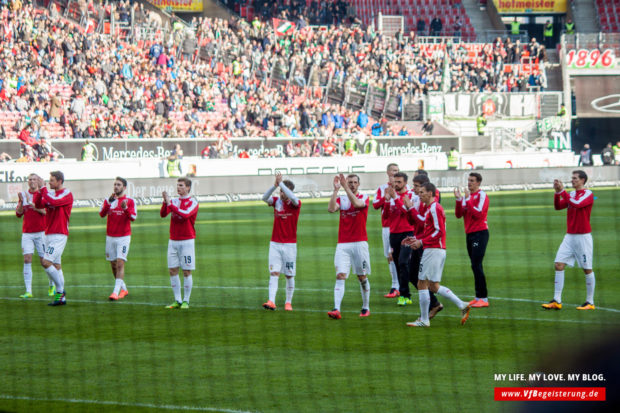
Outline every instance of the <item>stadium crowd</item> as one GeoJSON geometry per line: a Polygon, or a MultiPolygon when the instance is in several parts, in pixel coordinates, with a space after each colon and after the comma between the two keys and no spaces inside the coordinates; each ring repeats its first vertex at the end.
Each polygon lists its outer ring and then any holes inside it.
{"type": "MultiPolygon", "coordinates": [[[[387,90],[402,103],[417,100],[430,91],[438,91],[442,87],[446,58],[451,57],[451,89],[457,91],[521,90],[526,81],[517,74],[505,76],[501,62],[521,55],[521,48],[499,42],[487,46],[473,59],[461,59],[457,45],[444,44],[432,47],[415,42],[415,34],[390,38],[378,34],[370,27],[364,30],[354,26],[334,25],[324,30],[300,29],[291,36],[277,36],[270,24],[210,18],[194,19],[187,29],[177,26],[173,32],[150,41],[125,42],[122,38],[94,32],[90,33],[52,12],[32,6],[29,2],[9,1],[0,3],[0,20],[4,29],[0,32],[0,138],[18,137],[28,146],[53,138],[146,138],[271,136],[319,138],[343,143],[349,135],[403,135],[403,130],[338,104],[325,104],[324,94],[325,79],[331,78],[333,86],[350,82],[387,90]],[[292,81],[279,83],[272,79],[275,71],[292,81]]],[[[25,151],[26,159],[46,157],[29,154],[25,151]]],[[[414,130],[404,130],[411,135],[419,134],[414,130]]]]}

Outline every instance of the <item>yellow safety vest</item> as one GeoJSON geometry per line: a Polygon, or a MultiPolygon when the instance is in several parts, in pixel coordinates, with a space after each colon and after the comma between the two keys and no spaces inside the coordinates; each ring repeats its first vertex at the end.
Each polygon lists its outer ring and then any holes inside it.
{"type": "Polygon", "coordinates": [[[487,121],[484,117],[480,116],[479,116],[476,121],[477,123],[477,129],[478,133],[484,133],[484,130],[487,123],[487,121]]]}
{"type": "Polygon", "coordinates": [[[574,23],[566,23],[565,26],[566,30],[566,34],[573,34],[575,33],[574,29],[575,25],[574,23]]]}
{"type": "Polygon", "coordinates": [[[452,150],[454,151],[450,151],[448,157],[448,167],[452,167],[457,168],[458,166],[458,156],[459,154],[457,150],[452,150]]]}
{"type": "Polygon", "coordinates": [[[511,24],[511,34],[515,35],[519,35],[520,33],[520,22],[516,21],[513,21],[511,24]]]}
{"type": "Polygon", "coordinates": [[[544,37],[553,37],[553,24],[549,23],[551,24],[545,26],[544,31],[544,37]]]}

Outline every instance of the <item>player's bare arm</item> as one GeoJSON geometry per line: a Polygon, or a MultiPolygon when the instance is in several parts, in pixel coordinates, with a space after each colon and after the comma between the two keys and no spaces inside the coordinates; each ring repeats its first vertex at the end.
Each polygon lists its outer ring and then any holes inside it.
{"type": "Polygon", "coordinates": [[[16,208],[16,212],[18,215],[22,215],[24,211],[23,208],[23,196],[21,192],[19,192],[18,195],[18,202],[16,208]]]}
{"type": "Polygon", "coordinates": [[[333,180],[333,186],[334,190],[330,199],[328,206],[328,212],[333,213],[339,210],[339,206],[337,202],[338,193],[341,187],[340,179],[339,176],[335,176],[333,180]]]}

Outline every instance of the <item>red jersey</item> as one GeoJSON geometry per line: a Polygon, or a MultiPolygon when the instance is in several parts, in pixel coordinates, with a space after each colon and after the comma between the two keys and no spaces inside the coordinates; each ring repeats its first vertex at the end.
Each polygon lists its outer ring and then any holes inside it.
{"type": "Polygon", "coordinates": [[[445,215],[443,208],[440,204],[435,201],[433,201],[427,208],[425,215],[424,229],[420,239],[422,242],[424,249],[433,248],[437,248],[446,249],[446,238],[445,215]]]}
{"type": "Polygon", "coordinates": [[[289,199],[282,201],[278,196],[274,196],[269,199],[268,204],[274,208],[274,220],[271,241],[281,243],[296,243],[297,226],[301,204],[301,200],[297,206],[289,199]]]}
{"type": "Polygon", "coordinates": [[[571,191],[569,195],[564,189],[561,193],[556,193],[554,197],[554,206],[556,210],[568,208],[567,215],[567,234],[584,234],[591,233],[590,218],[594,197],[592,191],[585,189],[576,191],[571,191]]]}
{"type": "Polygon", "coordinates": [[[21,214],[16,212],[17,217],[23,217],[22,233],[36,233],[45,231],[45,215],[34,210],[35,207],[33,199],[33,195],[37,192],[30,192],[29,190],[22,192],[22,197],[23,201],[22,208],[23,210],[21,214]]]}
{"type": "Polygon", "coordinates": [[[336,201],[340,208],[340,215],[338,239],[338,243],[345,243],[367,241],[366,225],[368,212],[369,200],[369,196],[359,193],[355,196],[366,204],[363,208],[355,208],[351,203],[347,195],[340,196],[336,201]]]}
{"type": "Polygon", "coordinates": [[[397,194],[397,199],[391,199],[389,203],[386,207],[388,211],[390,233],[398,233],[413,232],[414,228],[407,218],[408,214],[408,210],[401,199],[406,196],[412,199],[416,196],[412,191],[408,190],[401,194],[397,194]]]}
{"type": "Polygon", "coordinates": [[[425,216],[428,206],[419,200],[419,196],[414,195],[415,199],[413,199],[413,206],[408,210],[407,218],[409,222],[414,228],[414,233],[415,237],[419,239],[422,236],[424,229],[425,216]]]}
{"type": "Polygon", "coordinates": [[[389,227],[388,209],[385,205],[385,192],[389,185],[387,183],[380,186],[377,190],[375,197],[373,201],[373,207],[376,209],[381,209],[381,223],[383,228],[389,227]]]}
{"type": "Polygon", "coordinates": [[[135,202],[131,197],[123,196],[110,203],[108,199],[105,199],[99,213],[102,218],[107,215],[107,236],[114,237],[122,237],[131,235],[131,222],[137,218],[137,213],[135,205],[135,202]],[[120,206],[125,199],[127,202],[126,209],[124,209],[120,206]]]}
{"type": "Polygon", "coordinates": [[[34,201],[37,208],[46,208],[45,222],[46,226],[45,230],[45,234],[59,234],[68,235],[69,222],[73,203],[73,196],[69,189],[65,188],[50,193],[46,187],[42,187],[38,192],[33,195],[34,201]]]}
{"type": "Polygon", "coordinates": [[[465,233],[468,234],[481,231],[488,229],[487,218],[489,203],[489,199],[486,193],[479,189],[477,192],[471,193],[469,197],[456,200],[455,215],[458,218],[464,217],[465,233]]]}
{"type": "Polygon", "coordinates": [[[171,213],[170,230],[170,240],[179,240],[196,239],[195,230],[194,226],[198,210],[198,202],[193,198],[188,195],[184,198],[181,197],[172,199],[169,205],[165,203],[161,206],[160,215],[162,218],[171,213]]]}

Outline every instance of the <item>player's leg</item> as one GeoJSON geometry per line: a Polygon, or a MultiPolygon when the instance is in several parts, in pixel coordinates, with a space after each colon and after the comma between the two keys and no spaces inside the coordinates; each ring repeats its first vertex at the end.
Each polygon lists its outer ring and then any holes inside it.
{"type": "Polygon", "coordinates": [[[286,278],[286,290],[285,311],[292,311],[292,300],[294,292],[295,286],[296,265],[297,245],[295,244],[286,244],[283,246],[284,248],[285,263],[284,268],[284,274],[286,278]]]}
{"type": "Polygon", "coordinates": [[[583,269],[585,275],[586,287],[586,302],[581,306],[576,308],[580,310],[594,310],[595,275],[593,269],[593,242],[591,234],[579,234],[575,239],[576,256],[578,257],[579,266],[583,269]]]}
{"type": "Polygon", "coordinates": [[[280,248],[282,244],[271,241],[269,251],[269,267],[270,275],[268,287],[268,301],[263,304],[263,308],[275,311],[276,307],[275,303],[279,280],[279,276],[284,264],[284,258],[282,255],[282,249],[280,248]]]}
{"type": "Polygon", "coordinates": [[[193,283],[192,271],[195,270],[195,254],[194,239],[189,240],[185,240],[181,242],[182,254],[181,267],[183,270],[184,279],[183,290],[183,296],[182,309],[188,309],[189,305],[193,283]]]}
{"type": "Polygon", "coordinates": [[[397,265],[399,261],[401,250],[401,243],[403,238],[404,238],[402,234],[390,233],[390,244],[392,251],[392,257],[396,267],[397,275],[399,282],[399,294],[397,304],[403,305],[405,298],[403,297],[403,293],[402,289],[405,287],[401,281],[401,275],[399,266],[397,265]]]}
{"type": "MultiPolygon", "coordinates": [[[[411,294],[409,285],[410,281],[409,276],[410,271],[409,264],[411,259],[412,249],[408,246],[401,246],[398,262],[399,283],[399,287],[400,295],[398,303],[400,305],[405,305],[412,304],[411,298],[411,294]]],[[[401,238],[401,243],[405,236],[409,234],[404,234],[401,238]]]]}
{"type": "Polygon", "coordinates": [[[554,293],[554,298],[548,303],[541,304],[544,309],[551,309],[560,310],[562,307],[562,294],[564,283],[564,271],[566,265],[572,266],[575,260],[573,251],[570,245],[570,239],[569,234],[566,234],[556,254],[554,265],[555,270],[554,293]]]}
{"type": "Polygon", "coordinates": [[[353,269],[357,276],[360,283],[360,289],[362,300],[362,308],[360,313],[360,317],[366,317],[370,315],[369,305],[370,289],[370,283],[367,276],[371,274],[370,258],[368,246],[366,241],[356,243],[354,252],[353,263],[353,269]]]}
{"type": "Polygon", "coordinates": [[[483,268],[483,261],[489,237],[489,232],[486,230],[469,234],[468,243],[470,243],[471,253],[470,258],[472,271],[474,275],[476,296],[474,303],[469,303],[473,307],[488,307],[488,293],[486,284],[486,280],[483,268]]]}
{"type": "MultiPolygon", "coordinates": [[[[41,267],[45,270],[43,263],[45,252],[45,236],[44,232],[40,232],[35,236],[33,240],[34,242],[35,248],[38,254],[41,267]]],[[[53,297],[56,292],[55,285],[52,279],[48,275],[48,281],[49,285],[48,290],[48,296],[53,297]]]]}
{"type": "Polygon", "coordinates": [[[32,298],[32,258],[34,251],[34,242],[31,236],[27,233],[22,233],[22,239],[21,243],[23,258],[23,277],[26,290],[24,294],[20,295],[20,298],[32,298]]]}
{"type": "Polygon", "coordinates": [[[167,261],[169,272],[171,287],[172,288],[175,302],[165,307],[169,309],[177,309],[181,307],[182,302],[181,289],[181,285],[179,277],[179,272],[181,263],[179,241],[169,240],[167,255],[167,261]]]}
{"type": "Polygon", "coordinates": [[[338,244],[336,250],[334,261],[336,272],[336,280],[334,290],[334,309],[328,313],[329,318],[340,319],[341,315],[340,310],[345,291],[345,280],[347,279],[351,266],[351,252],[348,247],[350,243],[338,244]]]}
{"type": "Polygon", "coordinates": [[[465,324],[469,316],[471,306],[467,303],[461,300],[456,294],[446,287],[440,285],[439,282],[431,282],[429,285],[429,290],[434,292],[448,299],[454,303],[461,311],[461,324],[465,324]]]}
{"type": "Polygon", "coordinates": [[[106,260],[110,261],[111,268],[115,282],[113,292],[109,297],[109,300],[114,301],[119,299],[118,295],[120,290],[120,281],[117,276],[118,272],[118,262],[117,250],[118,248],[117,237],[112,237],[106,236],[106,260]]]}
{"type": "Polygon", "coordinates": [[[49,305],[64,305],[66,302],[64,282],[64,275],[62,271],[61,261],[61,257],[67,242],[67,236],[60,234],[51,234],[46,236],[45,241],[45,253],[43,259],[43,266],[49,278],[53,280],[56,287],[56,292],[54,296],[54,301],[49,305]]]}
{"type": "Polygon", "coordinates": [[[23,258],[23,275],[26,292],[22,295],[20,295],[20,298],[32,298],[32,253],[24,253],[23,258]]]}
{"type": "MultiPolygon", "coordinates": [[[[409,274],[410,283],[418,290],[419,273],[420,269],[420,264],[423,252],[422,247],[416,250],[412,250],[409,269],[409,274]]],[[[443,305],[439,302],[434,293],[429,291],[430,302],[429,307],[429,320],[434,318],[437,313],[443,310],[443,305]]]]}
{"type": "Polygon", "coordinates": [[[127,287],[125,283],[125,274],[126,263],[128,258],[128,254],[130,245],[130,236],[120,237],[119,236],[116,248],[116,267],[117,269],[115,275],[115,291],[118,285],[119,290],[118,295],[119,299],[126,297],[129,293],[127,287]]]}
{"type": "Polygon", "coordinates": [[[394,260],[392,256],[392,251],[390,243],[390,236],[389,227],[382,227],[382,240],[384,252],[384,256],[386,257],[391,278],[391,288],[388,294],[385,294],[384,297],[389,298],[394,298],[399,296],[399,285],[398,274],[394,260]]]}

